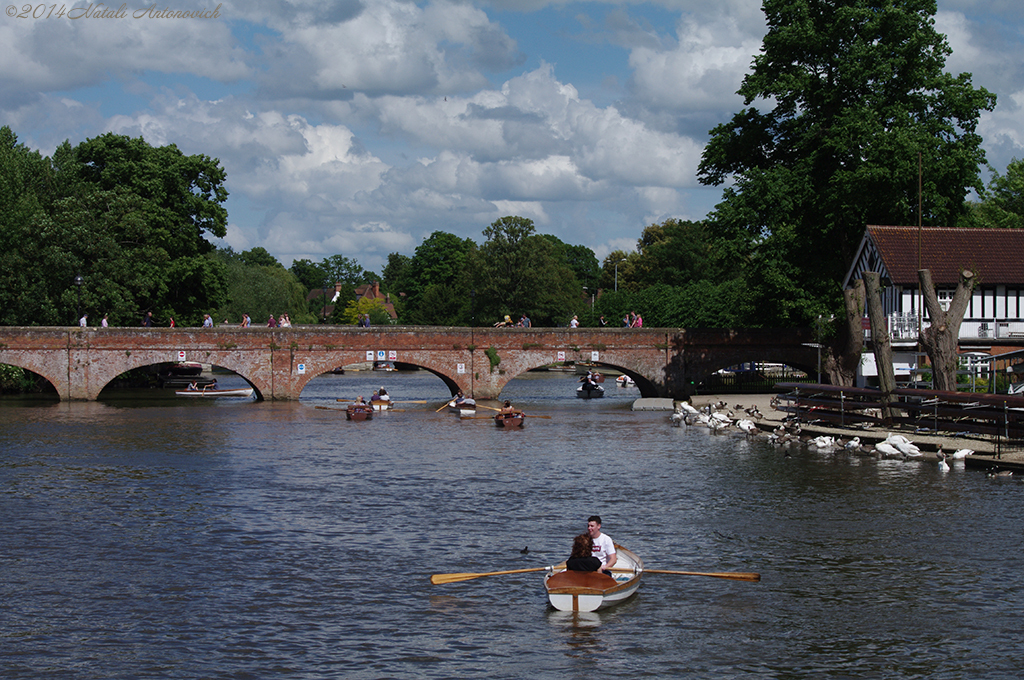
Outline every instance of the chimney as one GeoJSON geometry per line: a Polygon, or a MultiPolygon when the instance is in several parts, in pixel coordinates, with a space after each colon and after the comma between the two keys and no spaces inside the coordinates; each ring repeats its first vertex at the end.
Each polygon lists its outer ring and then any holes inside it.
{"type": "Polygon", "coordinates": [[[379,282],[375,281],[373,283],[373,298],[375,299],[379,298],[379,282]]]}

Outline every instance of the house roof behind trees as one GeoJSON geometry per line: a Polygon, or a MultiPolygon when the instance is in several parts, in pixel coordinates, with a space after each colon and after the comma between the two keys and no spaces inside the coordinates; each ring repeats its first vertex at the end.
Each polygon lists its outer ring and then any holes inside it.
{"type": "Polygon", "coordinates": [[[981,282],[987,285],[1024,285],[1024,229],[961,229],[938,227],[873,226],[869,225],[842,287],[847,288],[867,271],[875,271],[895,285],[905,287],[916,287],[918,283],[917,269],[930,269],[935,286],[956,287],[961,270],[969,269],[977,273],[981,282]]]}

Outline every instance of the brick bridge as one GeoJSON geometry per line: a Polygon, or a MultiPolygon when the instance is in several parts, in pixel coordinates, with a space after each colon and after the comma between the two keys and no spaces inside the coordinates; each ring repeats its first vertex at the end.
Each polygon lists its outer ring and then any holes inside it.
{"type": "Polygon", "coordinates": [[[781,362],[812,374],[816,369],[817,354],[810,329],[764,330],[674,329],[655,328],[623,329],[400,327],[361,328],[340,326],[304,326],[281,329],[222,327],[216,329],[0,327],[0,363],[21,367],[47,378],[62,400],[95,400],[106,385],[126,370],[183,360],[216,365],[236,372],[254,386],[260,399],[297,400],[308,380],[342,365],[381,359],[413,364],[437,375],[453,393],[459,390],[478,399],[497,398],[507,382],[528,370],[561,361],[585,361],[617,369],[634,379],[643,397],[689,398],[694,385],[717,370],[749,361],[781,362]]]}

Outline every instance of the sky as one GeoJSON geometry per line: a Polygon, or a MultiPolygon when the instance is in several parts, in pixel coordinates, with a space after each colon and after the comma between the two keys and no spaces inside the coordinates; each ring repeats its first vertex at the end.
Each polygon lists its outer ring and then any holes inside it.
{"type": "MultiPolygon", "coordinates": [[[[617,249],[633,251],[644,227],[672,218],[701,220],[719,202],[723,188],[700,186],[696,172],[709,131],[744,107],[737,91],[766,31],[760,0],[690,0],[579,2],[520,0],[409,2],[398,0],[195,2],[90,4],[81,0],[67,5],[8,5],[0,27],[0,124],[10,126],[22,143],[49,156],[64,139],[74,144],[109,131],[219,159],[227,174],[229,233],[215,244],[240,252],[260,245],[288,267],[295,260],[344,255],[379,273],[392,251],[410,255],[428,235],[440,230],[483,243],[482,230],[501,216],[517,215],[532,219],[538,232],[592,248],[600,259],[617,249]]],[[[936,26],[952,47],[946,70],[972,73],[974,83],[998,95],[997,109],[982,116],[979,129],[990,164],[1001,173],[1013,158],[1024,157],[1024,18],[1017,0],[939,0],[936,26]]]]}

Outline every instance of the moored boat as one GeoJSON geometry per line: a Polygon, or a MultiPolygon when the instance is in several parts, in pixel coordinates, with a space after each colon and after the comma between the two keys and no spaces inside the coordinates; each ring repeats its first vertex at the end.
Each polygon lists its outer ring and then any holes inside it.
{"type": "Polygon", "coordinates": [[[622,387],[635,385],[634,380],[627,375],[621,375],[616,378],[617,385],[622,387]]]}
{"type": "Polygon", "coordinates": [[[372,405],[364,403],[357,403],[349,405],[346,409],[346,416],[347,420],[361,421],[372,419],[373,413],[373,409],[372,405]]]}
{"type": "Polygon", "coordinates": [[[511,411],[507,412],[500,412],[495,414],[494,418],[496,426],[505,428],[522,427],[525,419],[525,414],[521,411],[511,411]]]}
{"type": "Polygon", "coordinates": [[[591,612],[617,604],[631,597],[639,588],[643,571],[643,562],[635,553],[616,544],[617,559],[613,569],[614,577],[600,572],[587,572],[551,569],[545,576],[544,582],[550,604],[559,611],[591,612]]]}
{"type": "Polygon", "coordinates": [[[254,391],[253,388],[225,389],[211,388],[205,388],[201,387],[196,389],[176,390],[175,393],[178,396],[193,397],[205,397],[209,398],[218,397],[251,397],[254,391]]]}

